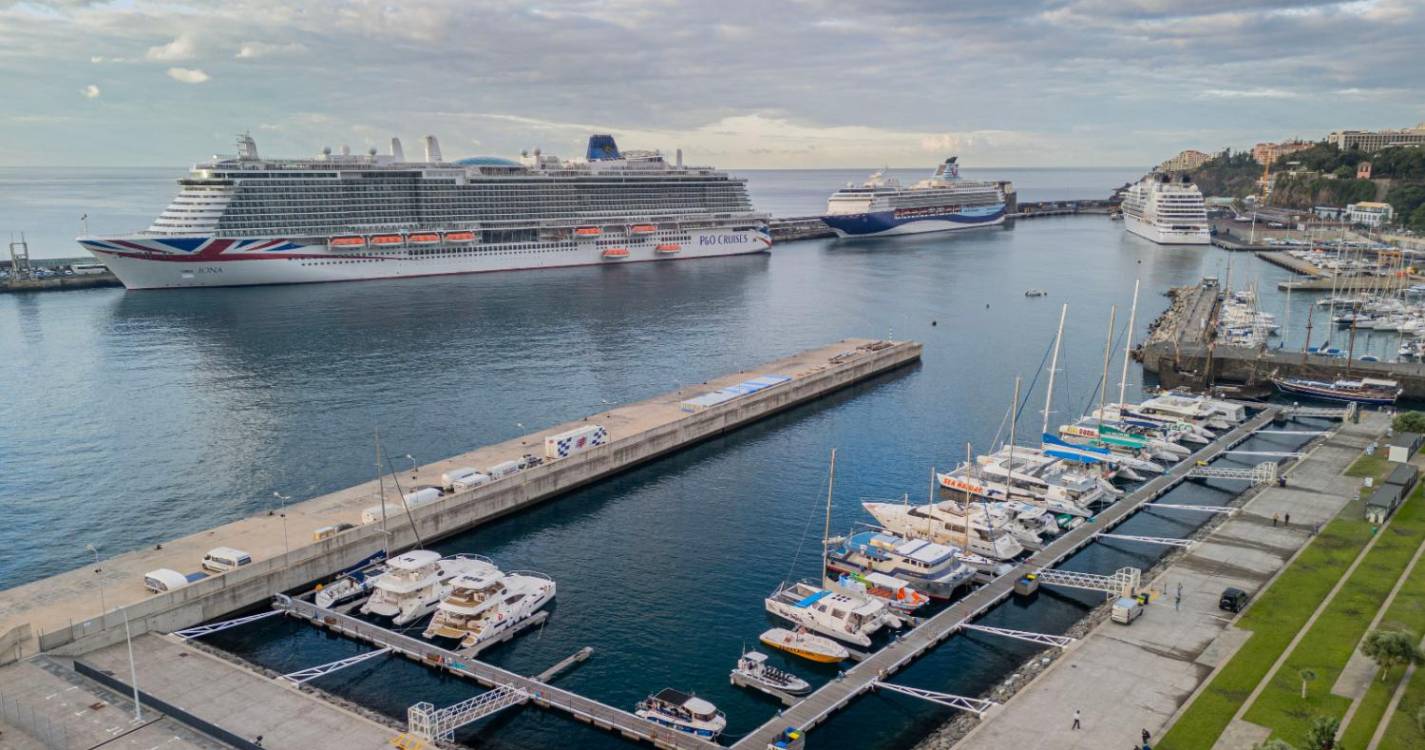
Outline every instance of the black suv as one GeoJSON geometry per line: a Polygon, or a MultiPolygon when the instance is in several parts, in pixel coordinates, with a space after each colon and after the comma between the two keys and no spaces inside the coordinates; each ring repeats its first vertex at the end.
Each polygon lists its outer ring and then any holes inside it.
{"type": "Polygon", "coordinates": [[[1237,613],[1241,612],[1248,604],[1249,594],[1243,590],[1229,587],[1223,591],[1219,603],[1219,608],[1222,610],[1237,613]]]}

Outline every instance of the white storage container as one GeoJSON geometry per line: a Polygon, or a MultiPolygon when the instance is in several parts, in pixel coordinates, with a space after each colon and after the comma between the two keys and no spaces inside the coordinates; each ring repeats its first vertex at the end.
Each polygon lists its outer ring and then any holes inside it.
{"type": "Polygon", "coordinates": [[[441,498],[443,493],[438,489],[433,487],[427,487],[427,488],[407,493],[403,497],[405,502],[408,507],[413,508],[433,502],[441,498]]]}
{"type": "Polygon", "coordinates": [[[545,440],[546,458],[552,459],[564,458],[608,442],[607,432],[601,425],[587,425],[570,431],[554,435],[547,436],[545,440]]]}
{"type": "Polygon", "coordinates": [[[441,476],[442,486],[448,490],[454,490],[456,482],[466,479],[472,475],[481,474],[478,470],[472,467],[460,467],[443,473],[441,476]]]}
{"type": "Polygon", "coordinates": [[[491,477],[486,474],[478,472],[474,472],[455,481],[452,486],[452,491],[456,492],[460,492],[471,489],[485,484],[491,481],[491,477]]]}
{"type": "Polygon", "coordinates": [[[499,479],[507,477],[516,473],[520,470],[520,465],[518,461],[505,461],[489,468],[488,473],[491,479],[499,479]]]}

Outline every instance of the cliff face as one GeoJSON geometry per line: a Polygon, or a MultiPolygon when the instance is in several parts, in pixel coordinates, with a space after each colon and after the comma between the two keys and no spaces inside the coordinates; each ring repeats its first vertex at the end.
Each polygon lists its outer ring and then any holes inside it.
{"type": "Polygon", "coordinates": [[[1274,181],[1268,204],[1275,207],[1309,210],[1315,206],[1343,206],[1353,203],[1376,200],[1378,192],[1376,182],[1372,180],[1344,179],[1330,179],[1323,176],[1280,175],[1274,181]]]}

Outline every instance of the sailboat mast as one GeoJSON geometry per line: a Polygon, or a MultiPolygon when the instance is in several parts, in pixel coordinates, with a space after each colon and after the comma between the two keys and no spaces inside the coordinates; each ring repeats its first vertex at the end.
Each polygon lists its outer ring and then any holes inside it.
{"type": "Polygon", "coordinates": [[[825,578],[827,569],[827,562],[830,533],[831,512],[836,458],[836,450],[834,447],[831,452],[825,520],[823,539],[822,564],[820,576],[825,578]]]}
{"type": "Polygon", "coordinates": [[[1067,311],[1067,302],[1061,308],[1061,314],[1057,331],[1046,392],[1046,398],[1043,416],[1042,434],[1048,434],[1053,391],[1055,382],[1064,324],[1067,311]]]}
{"type": "Polygon", "coordinates": [[[1014,466],[1013,461],[1017,434],[1016,430],[1017,424],[1017,409],[1019,401],[1022,378],[1016,375],[1011,406],[1011,429],[1006,480],[1006,500],[1011,499],[1012,489],[1012,481],[1014,466]]]}
{"type": "Polygon", "coordinates": [[[390,557],[390,537],[387,525],[387,519],[384,492],[384,475],[379,434],[379,428],[374,428],[375,456],[375,467],[378,483],[378,500],[381,510],[381,527],[383,538],[383,547],[386,559],[390,557]]]}
{"type": "Polygon", "coordinates": [[[1124,355],[1118,402],[1121,407],[1126,401],[1126,384],[1130,360],[1131,346],[1136,320],[1136,311],[1141,280],[1135,280],[1135,286],[1128,327],[1126,334],[1124,355]]]}
{"type": "Polygon", "coordinates": [[[1106,404],[1106,393],[1108,386],[1109,369],[1116,322],[1116,305],[1112,305],[1111,309],[1103,362],[1103,372],[1100,387],[1100,407],[1098,413],[1098,424],[1102,425],[1106,404]]]}

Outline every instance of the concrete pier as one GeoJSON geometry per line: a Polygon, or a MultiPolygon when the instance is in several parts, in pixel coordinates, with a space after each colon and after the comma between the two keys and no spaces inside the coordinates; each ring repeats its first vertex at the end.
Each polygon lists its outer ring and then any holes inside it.
{"type": "MultiPolygon", "coordinates": [[[[130,552],[83,568],[0,592],[0,664],[39,649],[75,655],[123,640],[125,614],[134,633],[179,630],[268,600],[272,593],[297,589],[360,562],[387,544],[379,524],[363,525],[313,543],[313,530],[338,523],[359,523],[361,510],[378,503],[375,481],[286,507],[286,519],[272,514],[247,518],[161,544],[161,548],[130,552]],[[164,567],[184,572],[197,570],[205,551],[218,546],[235,547],[253,554],[254,564],[160,595],[152,595],[142,586],[145,572],[164,567]],[[101,618],[100,588],[110,611],[101,618]]],[[[692,386],[420,467],[413,482],[409,471],[401,475],[402,485],[437,484],[440,473],[459,466],[487,467],[528,454],[543,454],[543,437],[596,423],[608,429],[608,444],[540,465],[468,491],[450,495],[409,512],[421,539],[430,542],[516,511],[919,360],[920,343],[848,339],[692,386]],[[786,382],[694,412],[683,411],[682,401],[764,375],[787,375],[786,382]]],[[[416,543],[411,522],[404,511],[389,521],[390,548],[398,550],[416,543]]],[[[387,480],[386,503],[400,505],[400,499],[387,480]]]]}

